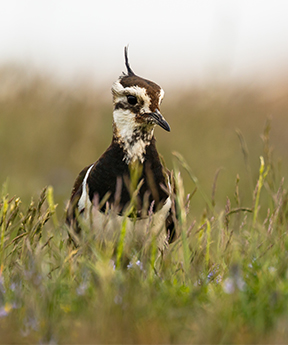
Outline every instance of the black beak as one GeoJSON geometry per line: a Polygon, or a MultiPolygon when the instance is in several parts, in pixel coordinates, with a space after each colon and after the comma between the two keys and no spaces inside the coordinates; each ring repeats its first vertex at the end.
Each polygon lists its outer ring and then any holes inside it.
{"type": "Polygon", "coordinates": [[[152,112],[148,114],[152,121],[156,124],[157,124],[165,130],[169,132],[170,132],[170,127],[168,123],[161,114],[158,110],[157,108],[155,111],[156,112],[152,112]]]}

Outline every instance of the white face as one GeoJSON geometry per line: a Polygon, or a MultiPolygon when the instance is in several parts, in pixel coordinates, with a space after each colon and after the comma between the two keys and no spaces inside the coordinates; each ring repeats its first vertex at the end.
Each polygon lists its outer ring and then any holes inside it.
{"type": "MultiPolygon", "coordinates": [[[[141,115],[151,113],[150,104],[151,104],[151,100],[145,88],[137,86],[124,87],[118,80],[112,86],[114,108],[113,117],[115,128],[116,126],[114,135],[119,138],[119,142],[123,145],[126,152],[125,160],[128,163],[138,159],[140,162],[144,162],[144,155],[146,151],[146,147],[151,139],[152,138],[155,125],[154,124],[145,122],[145,120],[141,119],[141,115]],[[135,97],[137,101],[137,105],[134,106],[129,103],[128,95],[131,98],[135,97]],[[136,133],[142,134],[136,140],[131,140],[136,133]]],[[[162,100],[165,92],[161,89],[159,100],[159,105],[162,100]]]]}
{"type": "Polygon", "coordinates": [[[150,107],[150,98],[147,94],[146,89],[138,86],[126,87],[125,89],[118,80],[112,85],[113,101],[114,105],[121,103],[124,108],[115,109],[113,113],[113,119],[118,131],[119,136],[121,136],[124,140],[131,138],[133,133],[135,129],[141,127],[141,124],[136,122],[136,114],[130,110],[129,104],[127,98],[128,95],[135,96],[141,105],[139,110],[139,114],[150,113],[149,105],[150,107]]]}

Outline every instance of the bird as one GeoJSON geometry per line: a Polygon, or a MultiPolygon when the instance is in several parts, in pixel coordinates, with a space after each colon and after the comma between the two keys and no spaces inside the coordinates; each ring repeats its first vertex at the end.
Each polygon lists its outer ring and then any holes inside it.
{"type": "Polygon", "coordinates": [[[128,59],[128,47],[124,47],[124,56],[127,72],[122,74],[112,85],[113,109],[113,132],[111,144],[96,162],[85,167],[78,176],[73,187],[66,211],[66,223],[78,235],[81,231],[81,217],[98,228],[101,237],[104,233],[120,237],[115,232],[115,222],[121,223],[125,217],[132,232],[137,230],[144,239],[150,226],[155,228],[154,233],[162,232],[162,240],[167,244],[171,242],[176,238],[175,224],[175,211],[173,215],[173,205],[171,181],[171,173],[166,167],[156,147],[156,141],[154,133],[155,126],[159,126],[166,131],[170,133],[170,127],[160,111],[160,105],[164,96],[164,91],[158,84],[134,74],[128,59]],[[110,216],[110,228],[108,232],[107,218],[112,212],[114,216],[110,216]]]}

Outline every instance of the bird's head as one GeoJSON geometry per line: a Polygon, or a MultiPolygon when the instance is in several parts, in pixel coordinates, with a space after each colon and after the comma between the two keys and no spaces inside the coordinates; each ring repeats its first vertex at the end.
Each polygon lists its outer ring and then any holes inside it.
{"type": "Polygon", "coordinates": [[[117,81],[113,84],[112,88],[113,102],[114,108],[113,115],[114,137],[120,142],[124,143],[124,146],[130,145],[130,146],[140,140],[139,145],[146,146],[153,137],[154,126],[158,125],[167,131],[171,131],[169,125],[160,112],[160,105],[164,96],[164,91],[160,86],[153,82],[138,76],[133,72],[129,64],[127,52],[127,47],[125,47],[125,62],[127,70],[127,74],[121,75],[117,81]]]}

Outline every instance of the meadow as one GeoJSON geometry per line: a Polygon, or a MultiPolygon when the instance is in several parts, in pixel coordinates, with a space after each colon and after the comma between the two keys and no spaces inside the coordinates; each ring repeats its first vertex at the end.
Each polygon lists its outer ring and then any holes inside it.
{"type": "Polygon", "coordinates": [[[204,87],[188,87],[183,90],[166,87],[166,95],[161,110],[172,128],[170,133],[156,128],[157,145],[169,168],[174,170],[178,192],[173,199],[179,210],[177,225],[179,239],[162,250],[158,250],[155,237],[149,235],[142,247],[127,247],[124,242],[95,242],[95,234],[85,226],[76,248],[68,244],[68,229],[64,223],[64,210],[75,178],[81,169],[97,159],[111,141],[112,108],[109,82],[101,87],[85,81],[67,85],[62,85],[51,78],[17,66],[0,68],[0,180],[1,190],[0,213],[0,343],[57,343],[61,344],[116,343],[286,343],[288,338],[288,317],[287,160],[287,140],[288,86],[284,81],[264,86],[255,84],[229,85],[212,83],[204,87]]]}

